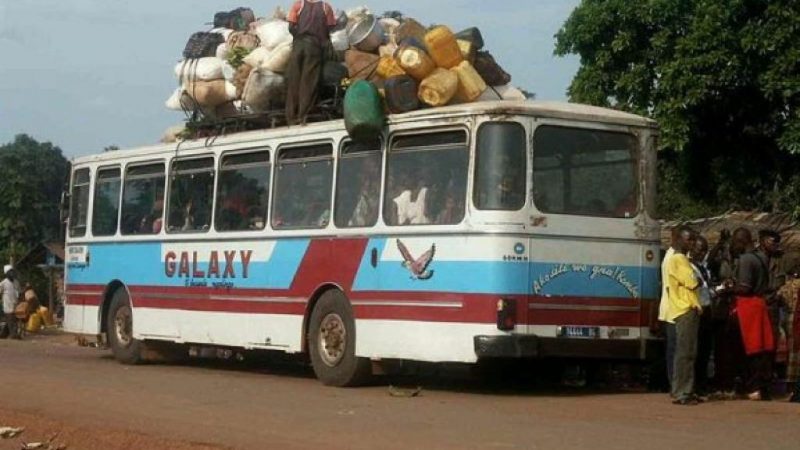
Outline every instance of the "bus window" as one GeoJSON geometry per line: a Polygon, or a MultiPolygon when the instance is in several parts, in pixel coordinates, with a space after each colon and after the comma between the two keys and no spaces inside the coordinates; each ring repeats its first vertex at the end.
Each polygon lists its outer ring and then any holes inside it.
{"type": "Polygon", "coordinates": [[[546,213],[625,218],[636,216],[638,209],[638,185],[637,142],[634,136],[622,133],[583,129],[549,126],[541,126],[536,130],[534,146],[534,204],[541,211],[546,213]]]}
{"type": "Polygon", "coordinates": [[[521,209],[525,205],[526,190],[525,181],[526,165],[526,135],[525,130],[519,123],[508,122],[504,123],[488,123],[481,126],[478,132],[475,174],[474,202],[477,208],[483,210],[508,210],[515,211],[521,209]]]}
{"type": "Polygon", "coordinates": [[[112,236],[116,234],[119,208],[121,181],[121,172],[119,168],[98,170],[96,177],[92,219],[92,234],[95,236],[112,236]]]}
{"type": "Polygon", "coordinates": [[[405,225],[446,224],[458,224],[463,220],[465,208],[468,159],[467,135],[465,131],[446,132],[401,136],[394,139],[388,158],[388,169],[384,210],[384,219],[387,224],[393,226],[405,225]]]}
{"type": "Polygon", "coordinates": [[[131,166],[126,169],[123,191],[121,230],[122,235],[146,234],[157,234],[161,231],[163,219],[164,192],[165,178],[163,162],[137,166],[131,166]]]}
{"type": "Polygon", "coordinates": [[[89,197],[90,189],[90,172],[88,168],[75,170],[73,177],[73,183],[71,196],[70,221],[70,237],[81,237],[85,235],[87,226],[89,197]]]}
{"type": "Polygon", "coordinates": [[[380,185],[382,158],[382,141],[378,141],[363,143],[347,142],[342,149],[342,154],[339,160],[336,193],[335,223],[338,228],[359,227],[371,227],[377,222],[380,191],[380,185]]]}
{"type": "Polygon", "coordinates": [[[275,190],[273,206],[272,225],[274,229],[304,229],[325,228],[330,221],[330,217],[333,164],[333,147],[329,144],[318,144],[310,146],[289,148],[280,151],[276,169],[275,190]]]}
{"type": "Polygon", "coordinates": [[[270,172],[270,154],[268,150],[250,153],[224,156],[220,166],[215,223],[215,228],[219,231],[263,230],[266,225],[267,209],[269,194],[270,172]]]}
{"type": "Polygon", "coordinates": [[[167,231],[173,233],[206,231],[210,228],[214,183],[214,158],[201,158],[203,159],[181,160],[173,162],[170,179],[167,224],[167,231]]]}

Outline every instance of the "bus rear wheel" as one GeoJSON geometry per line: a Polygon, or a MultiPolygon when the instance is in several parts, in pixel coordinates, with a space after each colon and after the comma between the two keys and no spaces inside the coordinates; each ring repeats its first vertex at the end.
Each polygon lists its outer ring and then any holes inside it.
{"type": "Polygon", "coordinates": [[[342,387],[356,386],[365,383],[371,375],[371,362],[366,358],[360,358],[355,355],[356,330],[352,309],[346,297],[340,291],[332,290],[324,293],[317,303],[311,315],[308,337],[310,358],[316,376],[324,385],[342,387]]]}
{"type": "Polygon", "coordinates": [[[119,362],[126,364],[137,364],[142,362],[142,342],[133,338],[133,327],[132,310],[128,296],[124,289],[117,289],[112,297],[107,318],[107,331],[108,341],[114,356],[119,362]]]}

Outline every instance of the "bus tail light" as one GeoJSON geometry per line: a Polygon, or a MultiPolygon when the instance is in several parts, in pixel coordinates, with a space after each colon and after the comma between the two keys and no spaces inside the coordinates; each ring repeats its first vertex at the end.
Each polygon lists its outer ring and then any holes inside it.
{"type": "Polygon", "coordinates": [[[516,300],[512,299],[505,299],[501,298],[497,303],[497,329],[504,331],[510,331],[514,329],[517,323],[516,310],[516,300]]]}

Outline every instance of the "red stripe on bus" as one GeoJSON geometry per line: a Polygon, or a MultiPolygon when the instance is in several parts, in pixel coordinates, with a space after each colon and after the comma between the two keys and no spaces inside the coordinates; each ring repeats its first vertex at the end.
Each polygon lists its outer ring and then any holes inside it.
{"type": "MultiPolygon", "coordinates": [[[[517,299],[518,325],[581,325],[638,327],[649,325],[648,317],[641,310],[648,310],[647,303],[637,299],[620,299],[577,297],[534,297],[527,301],[526,296],[513,295],[505,296],[494,294],[465,294],[430,292],[348,292],[356,317],[360,319],[399,320],[438,322],[483,323],[495,323],[497,302],[500,297],[517,299]],[[603,307],[613,307],[634,308],[631,310],[602,310],[603,307]],[[592,307],[602,308],[595,311],[592,307]]],[[[306,312],[307,298],[300,296],[291,296],[290,291],[258,289],[225,289],[197,287],[129,286],[135,307],[228,313],[278,314],[302,315],[306,312]]],[[[100,306],[101,296],[73,296],[79,302],[70,303],[88,306],[100,306]]]]}

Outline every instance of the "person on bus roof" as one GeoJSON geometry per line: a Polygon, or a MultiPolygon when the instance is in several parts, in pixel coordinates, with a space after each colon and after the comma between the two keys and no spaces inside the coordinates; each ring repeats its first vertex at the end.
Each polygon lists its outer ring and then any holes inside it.
{"type": "Polygon", "coordinates": [[[305,124],[307,116],[316,99],[318,87],[321,78],[324,59],[324,50],[330,41],[330,31],[335,27],[337,22],[331,5],[321,0],[298,0],[292,6],[287,17],[291,32],[294,37],[290,59],[285,73],[287,84],[286,111],[286,118],[288,125],[305,124]]]}

